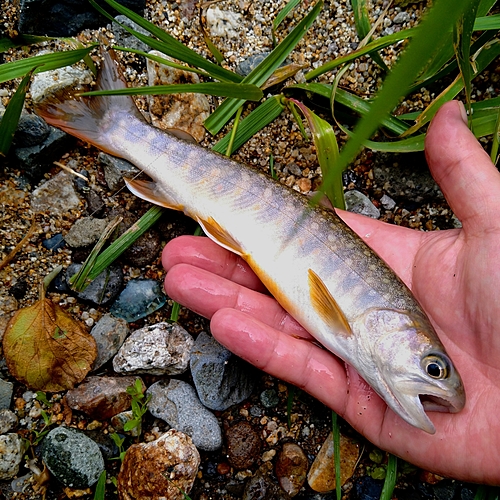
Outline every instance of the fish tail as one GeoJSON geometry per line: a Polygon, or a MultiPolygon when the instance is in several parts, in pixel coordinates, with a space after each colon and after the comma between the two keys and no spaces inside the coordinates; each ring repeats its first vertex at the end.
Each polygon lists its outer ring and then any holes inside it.
{"type": "MultiPolygon", "coordinates": [[[[80,97],[74,90],[65,88],[49,96],[35,104],[35,112],[48,123],[65,131],[115,156],[120,156],[118,146],[109,133],[111,126],[121,119],[129,123],[131,119],[144,121],[131,96],[125,95],[80,97]]],[[[113,90],[126,88],[127,86],[119,70],[112,51],[103,51],[103,60],[102,67],[97,80],[97,90],[113,90]]]]}

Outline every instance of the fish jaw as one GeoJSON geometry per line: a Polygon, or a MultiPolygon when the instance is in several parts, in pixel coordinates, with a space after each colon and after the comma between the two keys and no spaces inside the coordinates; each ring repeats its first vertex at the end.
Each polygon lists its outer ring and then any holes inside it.
{"type": "Polygon", "coordinates": [[[428,320],[417,313],[387,309],[370,309],[363,314],[353,323],[353,331],[357,341],[357,360],[353,365],[363,377],[386,402],[391,409],[408,423],[430,434],[435,434],[435,428],[425,411],[458,412],[465,406],[465,393],[461,379],[428,320]],[[435,377],[429,375],[428,366],[430,362],[441,363],[444,371],[435,377]]]}

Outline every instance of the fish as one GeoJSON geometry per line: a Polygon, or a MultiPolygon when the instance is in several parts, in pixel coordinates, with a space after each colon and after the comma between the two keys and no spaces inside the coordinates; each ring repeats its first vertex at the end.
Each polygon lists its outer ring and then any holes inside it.
{"type": "MultiPolygon", "coordinates": [[[[35,110],[46,122],[90,143],[109,154],[126,159],[147,174],[151,180],[126,179],[126,184],[132,193],[154,204],[183,212],[198,222],[208,237],[245,260],[283,308],[325,348],[353,367],[397,415],[414,427],[431,434],[435,433],[435,428],[426,411],[458,412],[465,406],[465,391],[459,374],[425,313],[411,292],[384,261],[353,232],[334,212],[310,203],[309,199],[259,171],[152,126],[146,122],[129,95],[83,97],[65,90],[48,97],[36,104],[35,110]]],[[[127,88],[112,51],[105,51],[96,87],[105,90],[127,88]]]]}

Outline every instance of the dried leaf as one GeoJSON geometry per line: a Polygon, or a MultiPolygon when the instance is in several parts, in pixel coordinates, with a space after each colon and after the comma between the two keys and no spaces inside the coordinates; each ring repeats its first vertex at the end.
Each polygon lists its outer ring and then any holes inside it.
{"type": "Polygon", "coordinates": [[[97,353],[96,343],[92,336],[88,334],[83,326],[69,315],[59,306],[43,296],[40,300],[30,307],[19,310],[10,320],[3,339],[3,350],[9,371],[16,379],[35,390],[54,392],[70,389],[76,384],[82,381],[90,370],[97,353]]]}

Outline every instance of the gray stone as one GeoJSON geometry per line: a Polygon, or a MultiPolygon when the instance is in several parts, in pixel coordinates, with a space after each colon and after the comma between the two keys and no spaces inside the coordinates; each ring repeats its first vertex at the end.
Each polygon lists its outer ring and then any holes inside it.
{"type": "Polygon", "coordinates": [[[209,7],[206,12],[206,22],[212,36],[227,37],[238,37],[241,30],[241,21],[242,15],[231,11],[222,10],[218,7],[209,7]]]}
{"type": "Polygon", "coordinates": [[[201,404],[193,387],[182,381],[173,379],[169,381],[160,381],[150,386],[146,393],[152,396],[148,406],[149,412],[154,416],[166,421],[170,426],[186,434],[191,437],[195,446],[201,450],[210,451],[218,449],[222,446],[222,439],[221,430],[215,416],[201,404]]]}
{"type": "Polygon", "coordinates": [[[114,157],[105,153],[100,152],[98,156],[99,161],[103,167],[104,175],[107,185],[111,191],[115,191],[124,185],[123,177],[133,178],[140,172],[134,165],[127,161],[119,158],[114,157]]]}
{"type": "Polygon", "coordinates": [[[97,356],[92,367],[94,371],[98,369],[113,357],[119,350],[129,333],[128,323],[124,319],[114,317],[110,314],[105,314],[92,329],[90,333],[95,339],[97,347],[97,356]]]}
{"type": "Polygon", "coordinates": [[[403,11],[401,11],[393,18],[393,22],[396,24],[402,24],[409,21],[410,17],[408,13],[403,11]]]}
{"type": "Polygon", "coordinates": [[[144,327],[132,333],[122,346],[113,360],[113,369],[119,373],[140,373],[152,375],[177,375],[185,372],[189,366],[190,354],[194,341],[190,334],[179,325],[164,322],[144,327]]]}
{"type": "Polygon", "coordinates": [[[0,435],[0,480],[12,479],[19,471],[19,467],[22,460],[23,454],[22,438],[17,434],[12,433],[8,434],[0,435]]]}
{"type": "Polygon", "coordinates": [[[150,48],[147,44],[139,40],[138,38],[131,34],[124,28],[121,25],[128,27],[144,35],[149,35],[149,32],[144,29],[125,16],[123,15],[117,15],[111,26],[109,25],[115,36],[115,44],[138,50],[145,52],[149,52],[150,48]]]}
{"type": "Polygon", "coordinates": [[[200,399],[203,404],[213,410],[223,411],[233,405],[241,402],[250,396],[254,388],[256,379],[254,369],[248,364],[233,354],[211,336],[203,332],[198,335],[191,353],[190,366],[194,383],[200,399]]]}
{"type": "Polygon", "coordinates": [[[77,489],[83,489],[91,486],[96,483],[104,468],[104,460],[98,445],[84,434],[72,428],[56,427],[45,436],[42,443],[42,458],[52,474],[66,486],[77,489]]]}
{"type": "Polygon", "coordinates": [[[50,133],[50,127],[44,120],[37,115],[33,114],[22,114],[19,121],[14,137],[14,142],[15,146],[20,148],[36,146],[44,142],[48,137],[50,133]]]}
{"type": "Polygon", "coordinates": [[[385,194],[381,197],[380,202],[385,209],[388,210],[392,210],[396,206],[396,202],[390,197],[387,195],[385,194]]]}
{"type": "Polygon", "coordinates": [[[13,383],[0,378],[0,409],[6,409],[10,408],[11,401],[13,393],[13,383]]]}
{"type": "Polygon", "coordinates": [[[66,172],[60,172],[32,192],[31,199],[31,209],[35,212],[48,212],[52,214],[62,214],[67,212],[72,209],[76,209],[79,206],[80,200],[75,191],[72,180],[66,172]]]}
{"type": "Polygon", "coordinates": [[[345,197],[346,209],[351,212],[356,213],[370,217],[376,219],[380,218],[380,212],[378,208],[374,206],[368,197],[362,193],[356,190],[350,190],[345,193],[345,197]]]}
{"type": "Polygon", "coordinates": [[[0,409],[0,434],[5,434],[11,431],[16,427],[18,423],[18,419],[14,412],[8,409],[0,409]]]}
{"type": "Polygon", "coordinates": [[[63,239],[70,245],[75,248],[89,246],[95,244],[103,233],[108,223],[108,219],[98,219],[91,217],[84,217],[75,221],[75,222],[63,239]]]}

